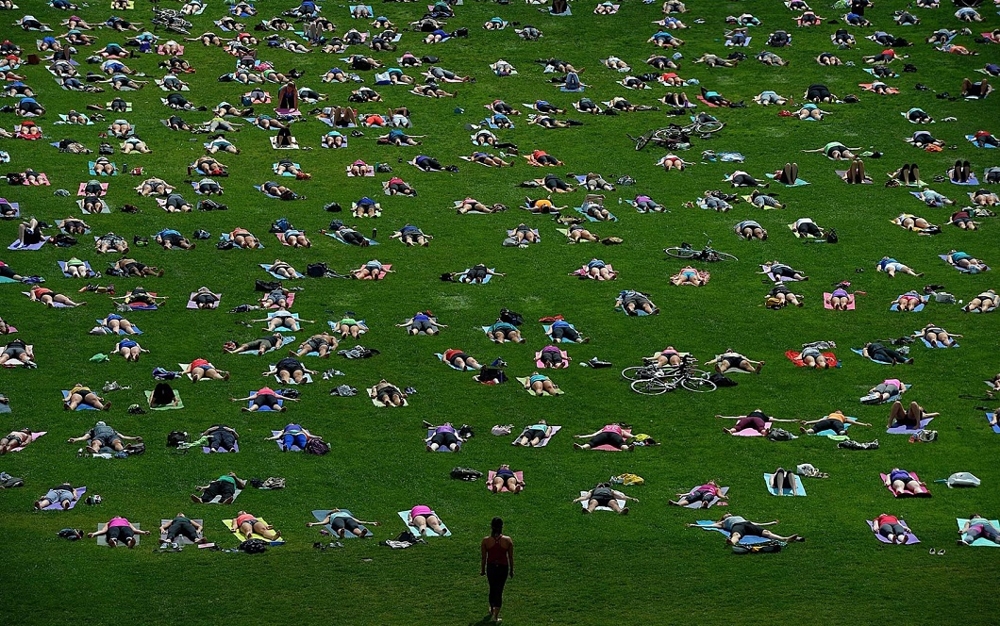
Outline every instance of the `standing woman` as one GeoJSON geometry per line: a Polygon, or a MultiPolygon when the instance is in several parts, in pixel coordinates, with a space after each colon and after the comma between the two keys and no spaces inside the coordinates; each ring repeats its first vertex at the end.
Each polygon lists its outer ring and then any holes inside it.
{"type": "Polygon", "coordinates": [[[512,538],[503,534],[503,519],[494,516],[491,523],[491,534],[483,539],[481,545],[481,576],[486,576],[489,584],[489,611],[492,621],[496,623],[502,621],[499,615],[502,605],[503,590],[508,577],[514,578],[514,552],[512,538]]]}

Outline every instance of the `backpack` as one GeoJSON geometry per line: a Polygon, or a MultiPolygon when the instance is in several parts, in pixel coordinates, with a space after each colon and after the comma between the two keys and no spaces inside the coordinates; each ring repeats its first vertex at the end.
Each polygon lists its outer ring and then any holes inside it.
{"type": "Polygon", "coordinates": [[[167,447],[172,447],[177,448],[181,444],[187,442],[187,433],[182,431],[173,431],[168,434],[166,443],[167,447]]]}
{"type": "Polygon", "coordinates": [[[482,477],[483,473],[473,469],[460,467],[456,467],[451,470],[450,474],[451,478],[466,481],[475,481],[482,477]]]}
{"type": "Polygon", "coordinates": [[[981,480],[968,472],[958,472],[950,475],[946,482],[949,488],[960,487],[976,487],[980,486],[981,480]]]}
{"type": "Polygon", "coordinates": [[[160,367],[155,367],[152,373],[153,378],[157,380],[171,380],[175,379],[179,377],[179,373],[166,370],[160,367]]]}
{"type": "Polygon", "coordinates": [[[329,269],[326,264],[327,263],[311,263],[307,265],[306,272],[307,276],[316,278],[325,276],[329,269]]]}
{"type": "Polygon", "coordinates": [[[738,383],[723,374],[715,372],[710,375],[709,380],[717,386],[715,387],[733,387],[738,385],[738,383]]]}
{"type": "Polygon", "coordinates": [[[8,184],[13,186],[18,185],[23,185],[25,181],[25,176],[21,173],[16,172],[12,172],[7,174],[6,173],[6,177],[8,184]]]}
{"type": "Polygon", "coordinates": [[[523,316],[506,308],[502,308],[499,315],[499,319],[504,322],[520,327],[524,322],[523,316]]]}
{"type": "Polygon", "coordinates": [[[6,489],[24,486],[24,480],[21,478],[13,477],[5,472],[0,472],[0,489],[6,489]]]}
{"type": "Polygon", "coordinates": [[[254,291],[269,292],[273,291],[282,287],[281,283],[276,281],[265,281],[258,279],[255,280],[255,284],[254,291]]]}
{"type": "Polygon", "coordinates": [[[506,382],[508,378],[503,370],[498,368],[488,366],[484,366],[480,371],[476,378],[480,383],[487,384],[498,384],[506,382]]]}
{"type": "Polygon", "coordinates": [[[286,217],[281,217],[274,221],[270,229],[270,232],[275,233],[282,233],[288,230],[292,227],[286,217]]]}
{"type": "Polygon", "coordinates": [[[767,438],[771,441],[788,441],[794,439],[794,435],[786,430],[781,428],[773,428],[768,432],[767,438]]]}
{"type": "Polygon", "coordinates": [[[64,528],[57,532],[57,536],[61,538],[68,539],[72,541],[76,541],[82,539],[84,535],[83,531],[79,529],[64,528]]]}
{"type": "Polygon", "coordinates": [[[58,247],[70,247],[76,245],[79,241],[74,237],[64,233],[60,233],[54,237],[54,244],[58,247]]]}
{"type": "Polygon", "coordinates": [[[833,244],[838,243],[839,239],[836,229],[831,229],[826,236],[826,242],[833,244]]]}
{"type": "Polygon", "coordinates": [[[136,443],[130,443],[124,448],[124,452],[126,456],[140,455],[145,453],[145,444],[141,442],[136,443]]]}
{"type": "Polygon", "coordinates": [[[161,382],[156,384],[150,396],[150,405],[166,405],[172,403],[176,398],[176,393],[168,383],[165,382],[161,382]]]}
{"type": "Polygon", "coordinates": [[[216,248],[220,250],[230,250],[235,248],[235,244],[229,240],[221,241],[216,243],[216,248]]]}
{"type": "Polygon", "coordinates": [[[746,545],[737,544],[732,547],[733,554],[747,554],[770,553],[775,553],[780,552],[787,543],[782,541],[770,540],[769,541],[746,545]]]}
{"type": "Polygon", "coordinates": [[[255,539],[244,540],[238,547],[239,550],[247,554],[257,554],[266,552],[267,548],[267,544],[264,540],[253,538],[255,539]]]}
{"type": "Polygon", "coordinates": [[[330,452],[331,446],[319,438],[313,438],[308,441],[304,450],[307,454],[321,455],[325,455],[330,452]]]}

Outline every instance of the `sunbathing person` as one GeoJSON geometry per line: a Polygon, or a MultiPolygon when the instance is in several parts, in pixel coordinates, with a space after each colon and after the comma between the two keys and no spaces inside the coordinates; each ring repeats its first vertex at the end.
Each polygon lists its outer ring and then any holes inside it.
{"type": "Polygon", "coordinates": [[[433,239],[433,236],[427,235],[419,228],[411,224],[407,224],[390,235],[390,239],[398,239],[407,246],[421,246],[425,247],[429,245],[429,241],[433,239]]]}
{"type": "Polygon", "coordinates": [[[348,310],[342,319],[335,324],[337,331],[341,334],[341,338],[345,339],[349,336],[355,339],[368,330],[354,316],[354,312],[348,310]]]}
{"type": "Polygon", "coordinates": [[[305,367],[296,357],[285,357],[278,361],[276,365],[272,366],[261,375],[268,376],[275,375],[282,384],[303,384],[307,381],[305,377],[307,373],[311,375],[319,373],[305,367]]]}
{"type": "Polygon", "coordinates": [[[75,307],[87,304],[83,302],[77,304],[67,296],[56,292],[48,288],[37,285],[33,285],[29,291],[29,298],[33,301],[40,302],[50,307],[54,307],[57,304],[67,307],[75,307]]]}
{"type": "Polygon", "coordinates": [[[106,536],[107,543],[109,547],[113,548],[117,547],[119,540],[124,541],[129,549],[135,548],[136,542],[135,535],[151,535],[150,531],[141,530],[124,517],[117,516],[112,518],[106,523],[102,529],[86,534],[90,539],[99,536],[106,536]]]}
{"type": "Polygon", "coordinates": [[[648,315],[659,314],[659,309],[653,304],[648,295],[638,291],[632,290],[624,290],[619,293],[614,306],[623,310],[626,314],[631,316],[638,315],[640,310],[648,315]]]}
{"type": "Polygon", "coordinates": [[[806,421],[801,421],[800,431],[806,434],[812,435],[827,430],[831,430],[837,435],[843,435],[847,425],[871,426],[871,424],[858,421],[856,418],[844,415],[843,412],[838,410],[833,412],[818,420],[806,421]]]}
{"type": "Polygon", "coordinates": [[[707,283],[707,278],[703,278],[697,269],[689,265],[683,268],[675,275],[670,277],[671,284],[678,286],[688,285],[695,286],[702,286],[707,283]]]}
{"type": "Polygon", "coordinates": [[[714,479],[705,484],[697,486],[687,492],[681,493],[677,493],[677,500],[668,500],[669,504],[676,506],[680,506],[685,507],[693,503],[701,502],[701,508],[707,508],[714,503],[721,505],[726,505],[729,503],[721,492],[721,488],[714,479]]]}
{"type": "Polygon", "coordinates": [[[336,349],[338,345],[338,340],[331,334],[325,332],[314,335],[302,343],[297,350],[289,350],[289,356],[302,357],[307,355],[312,352],[316,352],[320,358],[328,358],[336,349]]]}
{"type": "Polygon", "coordinates": [[[405,328],[408,334],[415,336],[421,334],[434,335],[440,332],[440,328],[447,328],[447,325],[439,324],[436,317],[427,312],[419,311],[410,318],[405,321],[401,324],[396,324],[396,327],[405,328]]]}
{"type": "Polygon", "coordinates": [[[237,489],[243,490],[246,487],[247,481],[239,478],[234,472],[229,472],[203,486],[195,486],[196,490],[202,492],[201,495],[193,494],[189,498],[196,503],[209,503],[219,496],[221,504],[231,504],[235,498],[237,489]]]}
{"type": "Polygon", "coordinates": [[[409,511],[407,524],[417,530],[418,535],[424,534],[428,528],[433,532],[439,535],[445,535],[449,530],[441,524],[440,519],[432,509],[426,505],[416,505],[409,511]]]}
{"type": "Polygon", "coordinates": [[[940,348],[948,348],[956,344],[954,338],[960,338],[964,335],[950,333],[930,322],[923,328],[914,334],[927,342],[933,347],[940,348]]]}
{"type": "Polygon", "coordinates": [[[269,541],[274,541],[281,537],[280,531],[275,530],[273,526],[260,521],[255,517],[245,511],[239,511],[236,517],[233,521],[230,530],[235,533],[241,533],[248,541],[254,533],[269,541]]]}
{"type": "Polygon", "coordinates": [[[132,339],[123,339],[114,346],[111,351],[112,354],[119,354],[123,356],[126,361],[130,361],[137,362],[141,353],[148,353],[150,350],[143,349],[138,342],[132,339]]]}
{"type": "Polygon", "coordinates": [[[947,254],[946,262],[969,273],[978,273],[989,269],[985,263],[967,253],[960,251],[952,250],[947,254]]]}
{"type": "Polygon", "coordinates": [[[981,516],[979,513],[973,513],[959,531],[960,537],[956,542],[960,545],[972,545],[976,540],[983,539],[996,545],[1000,545],[1000,530],[995,527],[990,520],[981,516]]]}
{"type": "Polygon", "coordinates": [[[213,452],[235,452],[239,436],[238,431],[225,425],[218,424],[212,426],[201,433],[201,436],[208,439],[208,448],[213,452]]]}
{"type": "Polygon", "coordinates": [[[284,344],[284,336],[278,331],[268,336],[236,346],[235,345],[224,348],[227,353],[236,354],[247,352],[256,352],[259,356],[284,344]]]}
{"type": "Polygon", "coordinates": [[[525,447],[536,447],[540,446],[541,442],[551,437],[555,431],[552,426],[548,425],[545,419],[540,419],[538,423],[526,427],[514,442],[514,445],[525,447]]]}
{"type": "Polygon", "coordinates": [[[54,503],[59,505],[62,510],[69,510],[78,499],[75,488],[68,481],[48,490],[45,495],[34,502],[33,507],[36,510],[42,510],[54,503]]]}
{"type": "Polygon", "coordinates": [[[891,257],[885,255],[876,265],[877,271],[884,272],[891,278],[895,277],[896,273],[899,272],[918,277],[923,276],[923,273],[917,273],[911,268],[891,257]]]}
{"type": "Polygon", "coordinates": [[[973,298],[961,309],[966,312],[971,312],[978,311],[982,313],[986,313],[992,310],[1000,303],[1000,299],[997,294],[992,288],[979,294],[973,298]]]}
{"type": "Polygon", "coordinates": [[[369,395],[372,399],[382,403],[385,407],[403,407],[406,400],[407,394],[394,385],[390,383],[385,379],[381,379],[370,391],[369,395]]]}
{"type": "Polygon", "coordinates": [[[767,239],[767,232],[756,220],[744,220],[735,225],[734,230],[742,239],[749,240],[758,240],[763,241],[767,239]]]}
{"type": "Polygon", "coordinates": [[[375,526],[380,526],[380,522],[376,521],[367,521],[361,520],[341,511],[340,509],[333,509],[328,513],[324,519],[314,522],[306,523],[306,527],[323,526],[330,525],[334,533],[341,538],[344,538],[348,532],[360,538],[368,536],[363,527],[368,525],[375,526]]]}
{"type": "Polygon", "coordinates": [[[499,319],[486,329],[486,334],[496,343],[514,342],[519,343],[525,343],[525,339],[522,336],[518,327],[508,322],[499,319]]]}
{"type": "Polygon", "coordinates": [[[381,262],[376,259],[367,262],[359,268],[351,271],[349,275],[353,278],[363,280],[381,280],[388,273],[394,273],[394,271],[381,262]]]}
{"type": "Polygon", "coordinates": [[[907,526],[903,525],[897,516],[887,514],[883,513],[874,520],[874,527],[879,535],[886,538],[891,543],[905,545],[908,540],[908,534],[913,533],[907,526]]]}
{"type": "Polygon", "coordinates": [[[901,402],[897,400],[891,405],[887,428],[902,427],[909,429],[920,429],[922,420],[926,418],[931,418],[941,415],[937,412],[928,412],[916,402],[911,402],[908,407],[904,408],[901,402]]]}
{"type": "Polygon", "coordinates": [[[600,506],[607,507],[620,515],[627,515],[630,510],[627,506],[622,508],[619,504],[617,500],[630,500],[638,502],[639,500],[620,491],[613,489],[610,483],[599,483],[589,491],[572,501],[572,503],[583,502],[588,504],[581,510],[585,515],[593,512],[600,506]]]}
{"type": "Polygon", "coordinates": [[[895,493],[907,493],[913,495],[920,495],[928,493],[927,487],[918,480],[914,478],[908,470],[897,468],[891,470],[884,481],[885,486],[889,488],[895,493]]]}
{"type": "Polygon", "coordinates": [[[193,383],[203,379],[222,380],[229,380],[230,376],[230,372],[217,369],[212,363],[205,359],[201,358],[196,358],[185,369],[181,375],[189,375],[193,383]]]}
{"type": "Polygon", "coordinates": [[[177,536],[183,536],[193,543],[198,544],[208,542],[203,536],[203,525],[200,523],[187,517],[183,512],[179,512],[173,519],[167,520],[159,527],[160,535],[166,538],[161,540],[160,549],[165,549],[169,547],[177,549],[178,545],[176,542],[177,536]]]}
{"type": "Polygon", "coordinates": [[[124,305],[131,305],[136,304],[148,307],[153,307],[162,304],[168,296],[158,296],[151,293],[141,286],[136,286],[124,295],[119,297],[112,296],[111,300],[122,300],[124,305]]]}
{"type": "Polygon", "coordinates": [[[9,434],[0,439],[0,456],[25,447],[33,441],[32,436],[32,431],[26,428],[19,430],[10,432],[9,434]]]}
{"type": "MultiPolygon", "coordinates": [[[[803,348],[800,354],[800,358],[804,366],[815,369],[828,369],[832,366],[819,347],[811,344],[806,344],[803,348]]],[[[835,303],[835,308],[841,304],[835,303]]]]}
{"type": "Polygon", "coordinates": [[[275,259],[272,264],[269,272],[279,277],[287,279],[298,278],[300,275],[290,264],[279,259],[275,259]]]}
{"type": "Polygon", "coordinates": [[[1000,195],[994,192],[984,189],[979,189],[972,193],[972,200],[975,206],[980,207],[990,207],[1000,205],[1000,195]]]}
{"type": "Polygon", "coordinates": [[[536,371],[531,374],[524,383],[524,388],[532,392],[537,396],[550,395],[557,395],[559,392],[559,388],[548,376],[540,374],[536,371]]]}
{"type": "Polygon", "coordinates": [[[433,431],[431,435],[425,438],[426,448],[428,452],[436,452],[439,448],[444,447],[453,452],[459,452],[461,445],[465,441],[460,435],[457,430],[450,422],[446,422],[438,426],[429,426],[427,429],[433,431]]]}
{"type": "Polygon", "coordinates": [[[465,353],[459,349],[447,349],[442,354],[442,360],[455,368],[465,371],[482,369],[482,365],[473,357],[465,353]]]}
{"type": "Polygon", "coordinates": [[[878,342],[868,342],[862,349],[862,355],[876,361],[886,363],[890,363],[894,365],[898,363],[909,364],[913,364],[913,359],[901,353],[878,342]]]}
{"type": "Polygon", "coordinates": [[[5,345],[0,355],[0,365],[6,365],[11,360],[15,361],[9,365],[15,365],[18,360],[29,368],[37,368],[32,346],[26,344],[24,340],[20,339],[14,339],[5,345]]]}
{"type": "Polygon", "coordinates": [[[488,488],[494,493],[499,493],[505,489],[509,492],[516,493],[520,493],[523,489],[525,483],[519,480],[508,464],[501,464],[495,473],[493,480],[488,484],[488,488]]]}
{"type": "MultiPolygon", "coordinates": [[[[91,454],[97,454],[101,452],[102,448],[108,447],[117,452],[124,450],[123,440],[142,442],[142,437],[124,435],[109,426],[103,421],[98,421],[94,427],[79,437],[67,439],[67,443],[75,443],[88,440],[87,449],[91,454]]],[[[104,406],[108,406],[107,402],[104,406]]]]}
{"type": "Polygon", "coordinates": [[[265,386],[243,398],[229,398],[234,402],[250,402],[249,406],[242,407],[242,412],[254,412],[258,411],[263,407],[267,407],[269,410],[281,412],[286,410],[285,406],[279,403],[279,401],[293,401],[298,402],[300,398],[292,398],[279,393],[269,387],[265,386]]]}
{"type": "Polygon", "coordinates": [[[737,420],[733,428],[723,428],[724,432],[731,435],[736,435],[745,430],[753,430],[765,436],[770,432],[769,423],[778,422],[796,422],[799,420],[785,419],[779,419],[765,414],[762,410],[758,408],[746,415],[736,416],[728,416],[716,415],[716,418],[737,420]]]}
{"type": "Polygon", "coordinates": [[[753,373],[759,373],[765,363],[764,361],[754,361],[731,349],[727,348],[725,352],[715,356],[712,360],[703,363],[703,365],[714,365],[717,372],[724,374],[728,370],[733,369],[753,373]]]}
{"type": "Polygon", "coordinates": [[[267,324],[264,330],[271,331],[282,329],[293,331],[297,331],[301,329],[300,322],[311,323],[315,323],[315,320],[299,320],[296,315],[284,309],[280,309],[269,314],[266,318],[250,320],[250,322],[266,322],[267,324]]]}
{"type": "Polygon", "coordinates": [[[578,443],[573,444],[574,449],[585,450],[590,450],[597,447],[607,445],[622,451],[630,451],[635,447],[628,445],[627,441],[633,437],[630,425],[622,423],[612,423],[606,425],[602,429],[590,434],[573,436],[577,439],[588,439],[588,442],[582,444],[578,443]]]}
{"type": "Polygon", "coordinates": [[[805,541],[804,537],[795,534],[784,537],[762,527],[777,524],[778,520],[767,522],[751,522],[741,516],[737,516],[730,513],[725,513],[720,520],[707,526],[702,526],[698,524],[687,524],[686,527],[719,528],[730,533],[726,541],[727,545],[734,546],[744,537],[756,536],[777,541],[792,542],[805,541]]]}

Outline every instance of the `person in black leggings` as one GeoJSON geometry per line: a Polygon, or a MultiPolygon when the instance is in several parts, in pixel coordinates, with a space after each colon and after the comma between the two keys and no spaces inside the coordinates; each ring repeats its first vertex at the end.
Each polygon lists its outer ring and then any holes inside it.
{"type": "Polygon", "coordinates": [[[349,532],[357,537],[361,538],[372,535],[363,525],[379,526],[381,522],[359,520],[351,515],[338,509],[333,509],[327,514],[325,518],[319,521],[307,523],[306,527],[323,526],[329,524],[331,528],[339,537],[344,538],[347,532],[349,532]]]}
{"type": "Polygon", "coordinates": [[[869,342],[862,348],[863,355],[876,361],[894,364],[899,363],[912,364],[913,360],[905,355],[878,342],[869,342]]]}
{"type": "Polygon", "coordinates": [[[514,551],[512,539],[503,534],[503,520],[498,517],[494,517],[491,522],[491,534],[481,541],[481,576],[486,576],[489,584],[489,614],[492,622],[501,622],[499,615],[502,605],[504,587],[507,579],[514,577],[514,551]]]}

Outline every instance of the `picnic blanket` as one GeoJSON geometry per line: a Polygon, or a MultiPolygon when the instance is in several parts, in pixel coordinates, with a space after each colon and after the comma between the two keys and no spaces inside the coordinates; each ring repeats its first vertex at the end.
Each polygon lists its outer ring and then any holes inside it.
{"type": "MultiPolygon", "coordinates": [[[[876,520],[866,520],[876,539],[882,543],[888,544],[891,543],[888,538],[882,535],[876,525],[876,520]]],[[[908,545],[918,543],[921,541],[910,531],[906,536],[906,541],[904,545],[908,545]]],[[[899,523],[905,527],[907,527],[905,520],[899,517],[899,523]]]]}
{"type": "MultiPolygon", "coordinates": [[[[970,545],[973,547],[1000,547],[1000,544],[995,543],[983,538],[978,538],[970,545]]],[[[961,530],[969,520],[965,518],[958,518],[956,519],[959,530],[961,530]]],[[[988,521],[995,528],[1000,528],[1000,520],[992,519],[988,521]]]]}
{"type": "MultiPolygon", "coordinates": [[[[353,517],[352,511],[345,509],[341,509],[336,514],[331,510],[316,510],[310,511],[317,521],[322,521],[333,512],[332,518],[341,517],[353,517]]],[[[373,532],[363,525],[360,525],[364,537],[369,537],[373,536],[373,532]]],[[[329,532],[331,536],[341,537],[333,530],[331,523],[322,526],[329,532]]],[[[358,537],[352,532],[345,532],[342,538],[349,539],[358,537]]]]}
{"type": "MultiPolygon", "coordinates": [[[[176,400],[176,404],[170,404],[163,406],[154,407],[150,406],[151,409],[159,411],[166,410],[180,409],[184,408],[183,400],[181,398],[179,391],[175,389],[174,392],[176,400]]],[[[153,391],[147,389],[144,393],[148,405],[150,405],[153,391]]]]}
{"type": "MultiPolygon", "coordinates": [[[[409,521],[410,510],[398,511],[399,518],[400,517],[409,531],[415,536],[419,537],[422,534],[417,531],[416,527],[412,526],[409,521]]],[[[423,536],[430,537],[437,537],[441,536],[436,533],[428,527],[425,531],[423,536]]],[[[444,536],[449,538],[452,534],[449,528],[444,523],[441,519],[441,523],[445,530],[444,536]]],[[[432,514],[440,518],[436,513],[432,511],[432,514]]]]}
{"type": "Polygon", "coordinates": [[[800,477],[796,476],[794,480],[795,487],[794,491],[787,488],[782,488],[780,494],[772,485],[773,474],[767,473],[763,473],[764,480],[769,493],[774,496],[805,496],[807,495],[800,477]]]}
{"type": "MultiPolygon", "coordinates": [[[[801,351],[793,350],[789,350],[785,352],[785,356],[794,363],[796,367],[806,367],[801,357],[801,351]]],[[[822,353],[830,367],[841,367],[841,363],[837,359],[834,353],[828,351],[822,353]]]]}
{"type": "MultiPolygon", "coordinates": [[[[540,441],[538,445],[533,447],[543,447],[547,446],[552,437],[563,427],[560,426],[550,426],[551,431],[549,435],[540,441]]],[[[517,436],[512,443],[512,445],[517,445],[517,441],[520,439],[524,432],[523,430],[522,433],[517,436]]]]}
{"type": "MultiPolygon", "coordinates": [[[[238,531],[232,531],[233,519],[223,519],[222,522],[226,527],[228,531],[242,543],[246,538],[243,534],[238,531]]],[[[269,540],[262,536],[255,533],[252,533],[250,538],[259,539],[268,543],[272,547],[285,544],[285,540],[280,537],[274,540],[269,540]]],[[[261,517],[257,517],[256,520],[267,525],[267,522],[261,517]]]]}
{"type": "MultiPolygon", "coordinates": [[[[916,473],[909,471],[909,475],[912,480],[918,481],[923,488],[922,492],[916,494],[906,491],[897,492],[892,489],[891,485],[885,486],[895,498],[906,497],[931,497],[931,493],[927,489],[926,484],[920,480],[916,473]]],[[[880,473],[880,475],[883,485],[888,478],[888,475],[884,473],[880,473]]]]}
{"type": "Polygon", "coordinates": [[[529,385],[529,381],[530,377],[520,377],[515,379],[521,383],[524,388],[530,395],[535,396],[563,395],[564,393],[563,389],[556,388],[554,393],[551,394],[543,391],[541,394],[536,393],[529,385]]]}
{"type": "Polygon", "coordinates": [[[70,500],[68,509],[63,509],[60,502],[52,502],[52,503],[40,510],[51,511],[72,510],[80,500],[80,499],[87,490],[86,486],[74,488],[76,496],[76,500],[70,500]]]}

